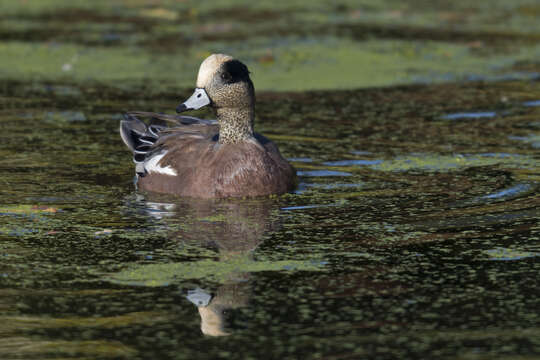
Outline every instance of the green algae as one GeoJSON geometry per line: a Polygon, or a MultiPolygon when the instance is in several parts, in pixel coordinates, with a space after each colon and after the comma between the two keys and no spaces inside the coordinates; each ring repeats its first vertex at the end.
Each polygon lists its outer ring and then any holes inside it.
{"type": "MultiPolygon", "coordinates": [[[[32,317],[15,317],[11,316],[2,317],[2,319],[10,324],[11,331],[23,329],[36,328],[58,328],[81,327],[97,327],[110,329],[110,328],[130,326],[139,323],[157,322],[165,320],[161,314],[153,312],[135,312],[137,313],[124,314],[120,316],[111,317],[89,318],[54,318],[32,317]]],[[[9,331],[6,328],[2,328],[2,331],[9,331]]]]}
{"type": "Polygon", "coordinates": [[[44,355],[52,355],[58,359],[60,354],[66,356],[65,359],[74,358],[80,359],[103,358],[131,358],[137,354],[135,350],[116,341],[69,341],[65,340],[47,341],[37,341],[31,338],[17,337],[8,337],[0,340],[0,345],[2,349],[1,355],[18,358],[22,356],[29,359],[43,356],[44,355]]]}
{"type": "Polygon", "coordinates": [[[90,5],[83,2],[45,1],[41,5],[4,1],[1,5],[0,32],[5,40],[0,43],[1,76],[9,79],[46,80],[60,79],[78,82],[96,81],[112,85],[122,82],[149,81],[157,86],[193,87],[196,70],[201,60],[212,52],[230,52],[248,63],[257,88],[268,90],[293,90],[365,87],[424,82],[444,82],[474,78],[491,79],[534,76],[535,71],[519,72],[513,67],[538,57],[538,25],[528,13],[536,8],[528,1],[515,2],[510,6],[502,2],[490,3],[489,12],[482,6],[459,2],[451,6],[439,4],[433,8],[419,3],[402,4],[386,1],[378,5],[346,2],[334,5],[317,1],[308,7],[302,3],[275,4],[263,2],[246,6],[240,1],[192,4],[166,1],[154,6],[135,1],[113,5],[99,1],[90,5]],[[456,24],[460,24],[462,30],[454,31],[456,24]],[[390,3],[393,11],[384,10],[390,3]],[[502,23],[497,20],[503,17],[507,20],[502,23]]]}
{"type": "Polygon", "coordinates": [[[158,86],[164,82],[168,86],[188,88],[194,86],[195,74],[199,63],[210,52],[227,51],[242,59],[249,65],[256,88],[264,90],[295,90],[366,87],[421,82],[438,82],[452,80],[465,80],[471,77],[490,79],[502,76],[499,71],[492,71],[512,61],[538,56],[540,48],[533,48],[521,53],[488,57],[491,64],[486,67],[486,57],[469,54],[466,46],[435,42],[418,44],[406,41],[369,41],[361,43],[334,38],[314,39],[309,40],[292,38],[271,50],[274,60],[268,64],[258,62],[257,58],[264,55],[272,41],[255,44],[262,49],[260,56],[248,47],[228,46],[228,50],[218,43],[207,43],[208,52],[202,53],[192,50],[162,54],[147,54],[142,49],[123,47],[111,49],[86,47],[72,44],[53,45],[36,43],[0,42],[0,60],[4,66],[0,72],[2,78],[45,80],[59,79],[79,82],[96,81],[111,84],[146,80],[158,86]]]}
{"type": "Polygon", "coordinates": [[[521,0],[510,3],[502,0],[495,0],[488,3],[470,3],[462,1],[426,3],[422,1],[410,1],[405,3],[394,0],[386,0],[375,3],[368,0],[357,1],[351,0],[343,0],[335,4],[320,0],[313,1],[308,4],[300,0],[290,1],[284,3],[269,1],[259,1],[255,3],[239,0],[222,0],[218,2],[202,2],[196,4],[171,0],[164,0],[154,4],[143,1],[128,1],[112,5],[109,1],[100,0],[90,3],[80,0],[67,2],[63,0],[44,0],[30,6],[23,2],[1,1],[2,13],[9,16],[48,15],[65,11],[90,11],[94,14],[103,16],[114,15],[117,19],[128,18],[138,15],[169,21],[192,19],[223,19],[232,18],[236,21],[252,23],[254,19],[259,21],[266,19],[274,21],[280,17],[291,18],[299,22],[317,22],[326,24],[334,22],[359,21],[386,24],[414,24],[429,27],[437,26],[447,28],[460,24],[464,29],[506,30],[510,29],[519,32],[529,32],[539,29],[534,17],[540,10],[534,0],[521,0]]]}
{"type": "Polygon", "coordinates": [[[186,280],[203,279],[220,283],[234,278],[237,273],[254,273],[264,271],[280,272],[281,271],[290,271],[294,272],[303,271],[317,271],[323,269],[321,261],[311,260],[254,261],[248,258],[237,258],[223,261],[207,260],[202,260],[194,262],[189,262],[162,264],[154,264],[131,267],[119,273],[111,275],[108,279],[114,283],[144,286],[168,286],[174,284],[181,283],[186,280]]]}
{"type": "Polygon", "coordinates": [[[540,256],[540,252],[525,251],[517,249],[501,248],[486,250],[485,253],[489,258],[490,260],[501,261],[511,261],[540,256]]]}
{"type": "Polygon", "coordinates": [[[175,56],[169,60],[164,56],[159,59],[144,56],[136,49],[127,48],[113,49],[90,49],[76,45],[66,44],[57,46],[46,44],[6,43],[0,43],[1,61],[3,65],[0,75],[4,78],[19,78],[48,80],[55,79],[85,81],[119,82],[136,79],[140,80],[153,79],[160,81],[170,77],[171,72],[184,77],[177,80],[179,84],[187,86],[188,82],[193,82],[194,74],[183,70],[190,67],[196,68],[197,59],[193,59],[188,66],[175,56]]]}
{"type": "Polygon", "coordinates": [[[408,171],[412,170],[437,171],[452,171],[474,166],[489,166],[498,165],[503,167],[522,168],[534,168],[536,163],[535,159],[517,154],[490,154],[482,156],[482,154],[478,155],[454,155],[450,156],[440,155],[423,154],[417,155],[405,156],[397,159],[387,160],[379,164],[369,166],[374,169],[384,171],[408,171]]]}
{"type": "Polygon", "coordinates": [[[0,213],[7,214],[24,214],[49,213],[53,213],[58,211],[58,209],[53,207],[43,207],[19,204],[17,205],[0,207],[0,213]]]}
{"type": "MultiPolygon", "coordinates": [[[[539,109],[522,103],[540,99],[540,82],[528,80],[538,71],[538,5],[533,1],[474,3],[409,1],[271,2],[243,3],[235,1],[192,3],[171,1],[73,2],[46,0],[32,4],[16,1],[0,2],[0,63],[0,125],[3,135],[0,144],[0,260],[0,358],[265,358],[360,358],[533,358],[538,352],[538,298],[533,296],[538,287],[538,170],[536,149],[539,109]],[[160,198],[134,191],[131,156],[118,137],[118,122],[126,108],[172,112],[179,99],[190,94],[199,62],[211,51],[230,52],[247,61],[258,89],[271,90],[257,92],[257,130],[269,135],[300,172],[298,192],[268,199],[208,202],[160,198]],[[212,311],[226,340],[200,333],[212,311]],[[196,307],[186,296],[196,288],[204,288],[210,300],[205,308],[196,307]],[[466,112],[495,112],[493,118],[445,120],[445,115],[466,112]],[[316,88],[359,88],[373,85],[387,87],[350,90],[275,92],[316,88]],[[472,79],[502,80],[509,76],[517,81],[432,84],[472,79]],[[349,172],[350,176],[325,176],[332,171],[349,172]],[[419,82],[432,83],[425,86],[392,86],[419,82]]],[[[209,117],[207,110],[195,115],[209,117]]]]}

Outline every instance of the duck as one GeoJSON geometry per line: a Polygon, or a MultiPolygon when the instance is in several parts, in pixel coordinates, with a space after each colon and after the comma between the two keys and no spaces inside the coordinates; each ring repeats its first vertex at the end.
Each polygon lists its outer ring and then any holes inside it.
{"type": "Polygon", "coordinates": [[[277,146],[266,137],[254,131],[255,109],[255,92],[248,68],[244,63],[227,54],[211,54],[200,64],[194,93],[176,108],[177,114],[210,106],[213,110],[217,120],[207,120],[185,115],[175,115],[138,111],[127,112],[120,124],[120,134],[123,141],[132,152],[135,165],[135,182],[137,189],[153,193],[170,194],[183,197],[206,198],[254,197],[284,194],[293,190],[296,184],[296,171],[281,154],[277,146]]]}

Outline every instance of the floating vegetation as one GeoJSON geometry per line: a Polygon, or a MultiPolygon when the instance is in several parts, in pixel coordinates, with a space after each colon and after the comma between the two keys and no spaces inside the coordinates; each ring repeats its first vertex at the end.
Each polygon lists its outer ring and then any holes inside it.
{"type": "Polygon", "coordinates": [[[119,273],[110,275],[107,279],[115,283],[142,286],[167,286],[175,284],[181,284],[184,280],[203,279],[207,281],[220,282],[229,281],[240,273],[254,273],[264,271],[315,271],[324,270],[324,265],[326,263],[321,260],[299,260],[266,261],[260,260],[254,261],[247,257],[230,259],[225,261],[205,260],[190,262],[159,264],[153,264],[138,266],[134,266],[119,273]]]}
{"type": "Polygon", "coordinates": [[[494,249],[486,250],[485,253],[489,258],[490,260],[497,261],[513,261],[535,257],[540,256],[540,252],[525,251],[521,251],[516,249],[507,248],[503,248],[499,247],[494,249]]]}
{"type": "MultiPolygon", "coordinates": [[[[539,144],[540,5],[531,0],[475,2],[377,1],[258,1],[249,3],[233,0],[215,2],[43,0],[2,2],[0,16],[0,187],[0,358],[27,359],[200,359],[261,358],[270,352],[279,359],[316,358],[530,358],[538,354],[538,288],[540,228],[538,224],[539,144]],[[299,185],[294,193],[266,198],[201,201],[138,192],[133,183],[134,170],[130,155],[118,136],[118,125],[126,109],[172,113],[179,99],[192,92],[199,62],[211,52],[231,53],[248,64],[257,92],[256,129],[277,143],[281,152],[298,169],[299,185]]],[[[210,111],[200,110],[194,116],[211,117],[210,111]]]]}
{"type": "Polygon", "coordinates": [[[470,154],[442,155],[422,154],[403,156],[390,160],[386,160],[379,164],[375,164],[371,166],[374,170],[389,171],[408,171],[412,170],[435,171],[453,171],[462,169],[467,167],[490,166],[496,165],[513,168],[534,168],[536,160],[527,156],[516,154],[502,154],[470,154]]]}

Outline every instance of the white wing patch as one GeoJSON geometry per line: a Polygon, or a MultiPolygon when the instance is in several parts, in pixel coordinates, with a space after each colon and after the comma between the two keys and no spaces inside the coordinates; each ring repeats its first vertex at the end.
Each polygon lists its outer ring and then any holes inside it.
{"type": "Polygon", "coordinates": [[[170,166],[162,167],[158,164],[163,157],[168,153],[166,152],[159,154],[152,157],[144,162],[144,167],[147,172],[152,173],[158,173],[173,176],[177,176],[177,172],[170,166]]]}

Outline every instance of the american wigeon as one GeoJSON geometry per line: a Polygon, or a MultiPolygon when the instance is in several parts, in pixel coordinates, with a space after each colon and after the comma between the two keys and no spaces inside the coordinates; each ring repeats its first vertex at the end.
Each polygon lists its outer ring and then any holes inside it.
{"type": "Polygon", "coordinates": [[[253,85],[247,68],[244,64],[228,55],[214,54],[203,60],[199,70],[195,91],[189,99],[177,107],[177,112],[198,109],[209,104],[216,112],[217,120],[203,120],[192,117],[140,112],[128,112],[120,125],[121,138],[134,153],[138,185],[141,189],[154,192],[201,198],[247,197],[286,193],[295,187],[296,171],[281,155],[275,144],[253,130],[255,97],[253,85]],[[136,117],[142,115],[151,119],[150,126],[136,117]],[[173,122],[173,126],[151,123],[155,121],[173,122]]]}

